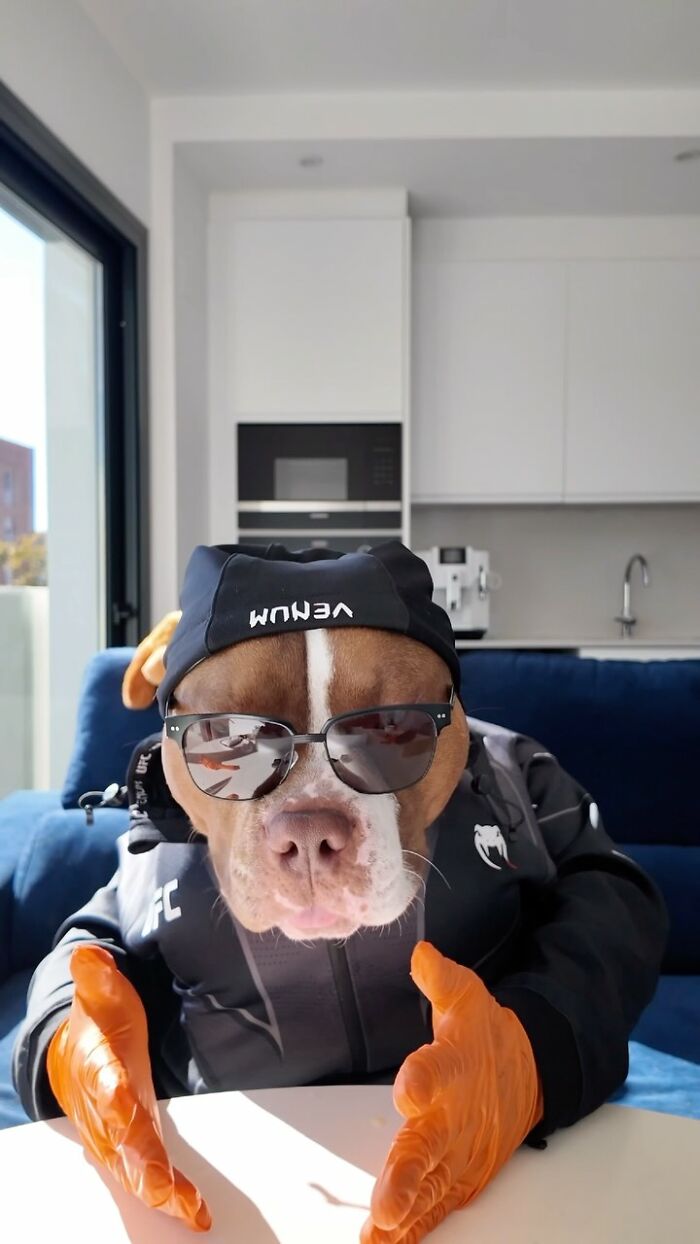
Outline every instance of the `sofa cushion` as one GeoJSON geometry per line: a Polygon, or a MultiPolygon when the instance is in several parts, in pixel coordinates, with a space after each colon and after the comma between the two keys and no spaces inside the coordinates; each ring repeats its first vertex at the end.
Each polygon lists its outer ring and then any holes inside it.
{"type": "Polygon", "coordinates": [[[696,745],[700,705],[700,660],[635,661],[586,659],[571,655],[479,650],[461,654],[463,704],[471,715],[526,733],[553,750],[561,764],[590,791],[601,809],[607,832],[620,843],[700,843],[700,806],[689,798],[688,755],[696,745]]]}
{"type": "Polygon", "coordinates": [[[60,807],[60,793],[56,791],[32,791],[22,790],[13,793],[0,802],[0,983],[6,979],[10,972],[10,937],[13,901],[13,877],[17,863],[27,839],[46,811],[60,807]]]}
{"type": "Polygon", "coordinates": [[[81,795],[90,790],[103,790],[111,783],[124,781],[129,758],[136,744],[146,736],[161,729],[162,721],[156,705],[140,712],[125,708],[121,700],[121,682],[127,666],[134,652],[134,648],[111,648],[99,653],[91,660],[85,672],[79,700],[75,741],[61,796],[63,808],[76,808],[81,795]]]}
{"type": "Polygon", "coordinates": [[[26,1010],[26,995],[32,974],[32,970],[24,970],[13,975],[0,986],[0,1129],[27,1122],[28,1118],[21,1105],[13,1085],[11,1071],[13,1047],[18,1030],[26,1010]]]}
{"type": "Polygon", "coordinates": [[[663,966],[664,973],[687,973],[700,975],[700,846],[664,846],[627,844],[624,849],[658,885],[666,902],[670,920],[670,933],[663,966]]]}
{"type": "Polygon", "coordinates": [[[650,1047],[700,1065],[700,975],[661,975],[654,998],[642,1015],[632,1034],[632,1039],[650,1047]]]}
{"type": "Polygon", "coordinates": [[[96,890],[109,881],[117,866],[116,839],[128,828],[128,811],[119,809],[97,809],[93,826],[87,826],[83,810],[53,812],[45,814],[27,841],[17,864],[13,882],[13,905],[10,942],[10,965],[12,971],[33,967],[50,951],[54,935],[62,921],[89,900],[96,890]]]}

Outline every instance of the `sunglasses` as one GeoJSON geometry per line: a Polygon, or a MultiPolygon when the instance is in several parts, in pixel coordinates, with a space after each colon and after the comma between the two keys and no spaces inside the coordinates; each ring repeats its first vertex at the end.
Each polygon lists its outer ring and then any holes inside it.
{"type": "Polygon", "coordinates": [[[296,734],[289,723],[252,715],[226,713],[165,716],[164,725],[167,736],[179,744],[192,780],[201,792],[225,800],[253,800],[267,795],[284,781],[298,759],[297,745],[323,742],[330,765],[338,778],[355,791],[366,794],[390,793],[412,786],[424,777],[433,761],[439,733],[450,724],[455,695],[453,687],[449,703],[382,706],[344,713],[330,718],[319,733],[296,734]]]}

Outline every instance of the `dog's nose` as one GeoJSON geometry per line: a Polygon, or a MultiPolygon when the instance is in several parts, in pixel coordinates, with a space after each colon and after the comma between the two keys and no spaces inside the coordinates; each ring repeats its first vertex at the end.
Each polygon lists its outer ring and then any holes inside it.
{"type": "Polygon", "coordinates": [[[352,833],[352,824],[343,812],[330,810],[298,810],[277,813],[265,827],[265,833],[269,850],[283,858],[279,861],[294,870],[305,871],[332,867],[350,840],[352,833]]]}

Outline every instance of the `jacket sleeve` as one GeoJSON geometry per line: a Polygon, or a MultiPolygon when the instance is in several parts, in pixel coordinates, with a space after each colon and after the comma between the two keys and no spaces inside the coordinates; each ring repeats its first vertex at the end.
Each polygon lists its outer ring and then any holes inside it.
{"type": "Polygon", "coordinates": [[[524,928],[513,969],[492,988],[497,1001],[515,1011],[529,1036],[542,1081],[545,1113],[542,1121],[528,1139],[535,1144],[558,1127],[569,1125],[597,1108],[624,1082],[628,1071],[628,1041],[632,1028],[654,993],[668,933],[667,913],[659,891],[638,865],[618,850],[605,832],[597,805],[583,787],[563,770],[552,755],[531,739],[519,738],[515,753],[548,851],[558,871],[550,885],[523,896],[524,928]]]}
{"type": "Polygon", "coordinates": [[[177,1001],[172,989],[172,978],[162,958],[141,959],[128,951],[123,944],[118,916],[117,891],[119,875],[118,870],[109,883],[98,891],[84,907],[64,921],[55,935],[51,951],[38,965],[31,979],[28,991],[27,1012],[14,1044],[12,1066],[13,1081],[25,1112],[34,1120],[56,1117],[63,1113],[51,1090],[46,1069],[46,1058],[51,1038],[70,1010],[74,987],[69,965],[73,950],[79,945],[90,944],[102,946],[112,954],[118,966],[140,995],[147,1016],[152,1065],[157,1096],[168,1095],[158,1091],[157,1075],[159,1038],[166,1025],[171,1022],[177,1001]]]}

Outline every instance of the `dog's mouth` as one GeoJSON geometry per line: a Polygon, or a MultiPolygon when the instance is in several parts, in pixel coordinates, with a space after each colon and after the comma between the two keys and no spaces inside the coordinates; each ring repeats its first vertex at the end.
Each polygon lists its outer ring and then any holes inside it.
{"type": "Polygon", "coordinates": [[[286,936],[296,940],[312,939],[318,937],[329,937],[348,936],[359,927],[359,922],[342,913],[318,904],[294,911],[289,911],[280,921],[279,927],[286,936]]]}
{"type": "Polygon", "coordinates": [[[275,923],[282,933],[292,940],[305,940],[346,938],[364,928],[389,926],[402,916],[415,899],[419,889],[414,877],[402,871],[385,890],[378,893],[371,890],[358,894],[343,889],[331,894],[312,895],[310,905],[294,905],[286,898],[278,903],[278,912],[275,923]]]}
{"type": "Polygon", "coordinates": [[[312,940],[318,938],[328,938],[347,937],[361,926],[367,910],[367,904],[356,896],[350,896],[344,887],[335,892],[317,893],[312,892],[295,900],[290,895],[276,894],[277,914],[273,921],[283,934],[293,940],[312,940]]]}
{"type": "Polygon", "coordinates": [[[320,905],[315,905],[299,910],[292,918],[291,923],[297,928],[303,931],[322,930],[335,925],[342,918],[339,913],[320,905]]]}

